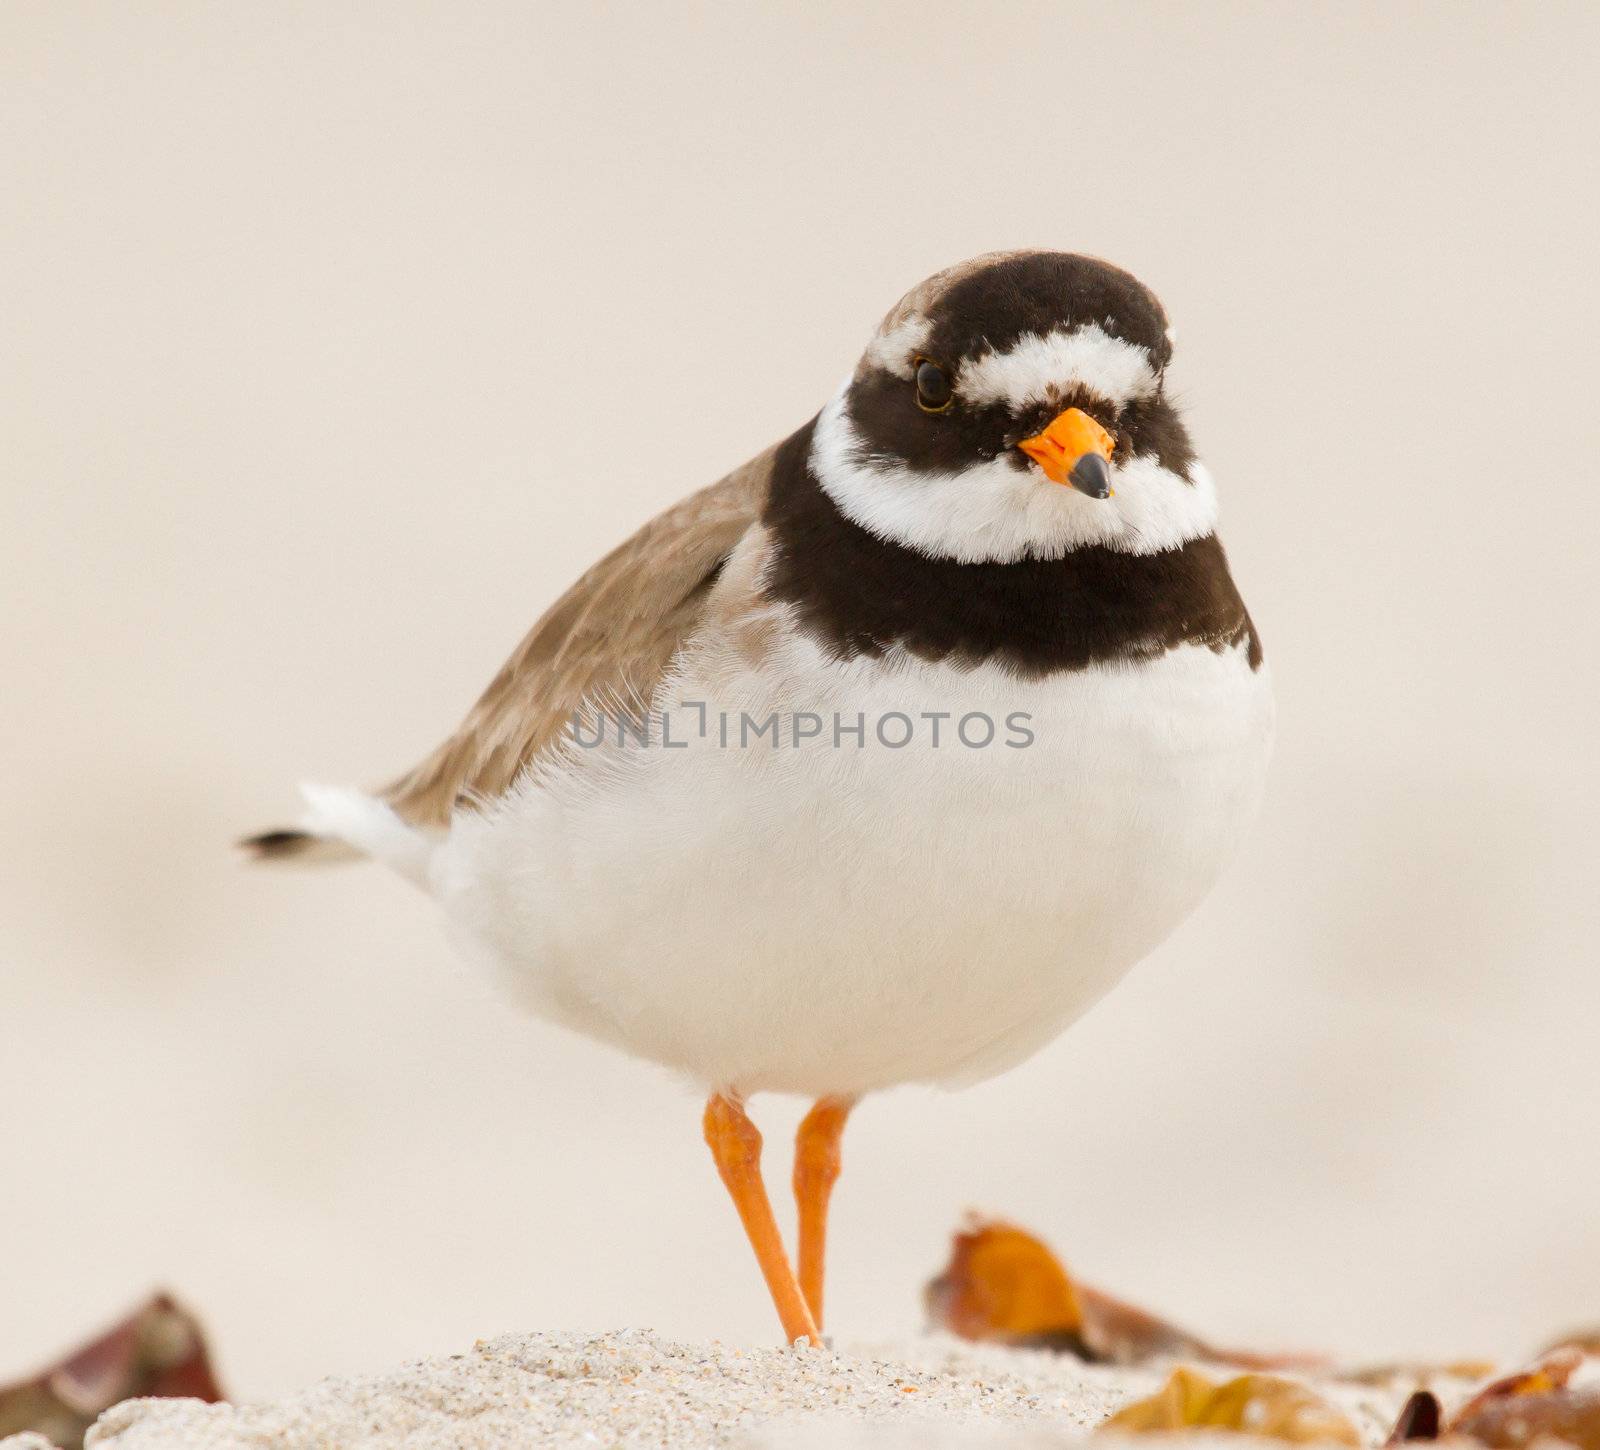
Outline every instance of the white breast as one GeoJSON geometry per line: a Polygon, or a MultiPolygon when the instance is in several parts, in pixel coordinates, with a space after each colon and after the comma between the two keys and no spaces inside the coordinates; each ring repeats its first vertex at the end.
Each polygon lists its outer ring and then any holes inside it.
{"type": "Polygon", "coordinates": [[[849,1094],[911,1080],[960,1082],[1003,1071],[1051,1039],[1172,930],[1211,885],[1255,810],[1271,738],[1271,703],[1265,668],[1251,671],[1243,650],[1183,646],[1151,660],[1021,682],[992,667],[968,671],[902,657],[839,664],[792,632],[754,661],[727,648],[689,655],[662,695],[673,742],[573,750],[485,813],[460,817],[433,864],[433,881],[461,943],[538,1013],[720,1088],[849,1094]],[[739,744],[740,719],[791,721],[800,711],[823,721],[820,738],[739,744]],[[975,742],[994,721],[995,741],[979,748],[956,737],[959,716],[975,742]],[[927,716],[944,711],[937,745],[927,716]],[[864,744],[849,728],[864,716],[864,744]]]}

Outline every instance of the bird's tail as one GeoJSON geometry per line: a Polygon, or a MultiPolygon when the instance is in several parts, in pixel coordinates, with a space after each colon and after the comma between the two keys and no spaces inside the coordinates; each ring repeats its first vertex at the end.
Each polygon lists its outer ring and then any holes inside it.
{"type": "Polygon", "coordinates": [[[271,830],[242,840],[239,846],[255,861],[312,865],[365,858],[380,861],[420,885],[427,885],[429,864],[438,839],[400,817],[388,803],[364,792],[338,787],[303,785],[301,789],[308,808],[297,827],[271,830]]]}

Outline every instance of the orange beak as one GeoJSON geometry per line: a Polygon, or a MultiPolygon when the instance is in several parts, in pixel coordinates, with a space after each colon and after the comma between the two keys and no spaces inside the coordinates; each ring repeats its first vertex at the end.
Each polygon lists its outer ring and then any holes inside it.
{"type": "Polygon", "coordinates": [[[1092,498],[1103,499],[1111,496],[1109,460],[1116,444],[1113,436],[1089,415],[1076,407],[1061,413],[1040,433],[1019,442],[1016,446],[1035,461],[1050,481],[1069,485],[1092,498]]]}

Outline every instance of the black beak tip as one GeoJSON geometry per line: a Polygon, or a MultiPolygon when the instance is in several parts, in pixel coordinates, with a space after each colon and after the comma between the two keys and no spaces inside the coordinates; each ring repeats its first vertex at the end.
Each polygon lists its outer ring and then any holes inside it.
{"type": "Polygon", "coordinates": [[[1088,453],[1078,460],[1071,472],[1068,480],[1072,487],[1090,498],[1105,499],[1111,496],[1110,469],[1107,460],[1098,453],[1088,453]]]}

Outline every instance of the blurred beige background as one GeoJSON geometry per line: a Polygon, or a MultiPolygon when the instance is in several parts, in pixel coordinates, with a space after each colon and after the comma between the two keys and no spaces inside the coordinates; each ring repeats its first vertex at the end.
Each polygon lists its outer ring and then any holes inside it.
{"type": "MultiPolygon", "coordinates": [[[[1282,736],[1269,802],[1247,854],[1199,916],[1081,1026],[1021,1071],[958,1097],[905,1089],[860,1112],[838,1201],[832,1327],[849,1339],[907,1329],[960,1211],[981,1204],[1037,1227],[1089,1277],[1227,1340],[1361,1352],[1517,1352],[1600,1310],[1596,574],[1600,529],[1593,6],[911,4],[600,8],[520,4],[9,3],[0,12],[0,893],[0,1376],[64,1345],[158,1282],[176,1288],[212,1323],[229,1384],[254,1394],[519,1328],[650,1324],[675,1335],[770,1340],[770,1310],[700,1142],[694,1096],[653,1070],[514,1015],[452,961],[422,897],[374,868],[302,876],[244,870],[228,843],[291,812],[297,779],[372,781],[410,763],[454,723],[528,623],[584,565],[654,511],[805,421],[903,287],[967,253],[1023,243],[1094,251],[1131,266],[1164,295],[1181,331],[1176,379],[1225,496],[1225,534],[1277,671],[1282,736]]],[[[761,1101],[770,1146],[783,1145],[799,1105],[761,1101]]]]}

